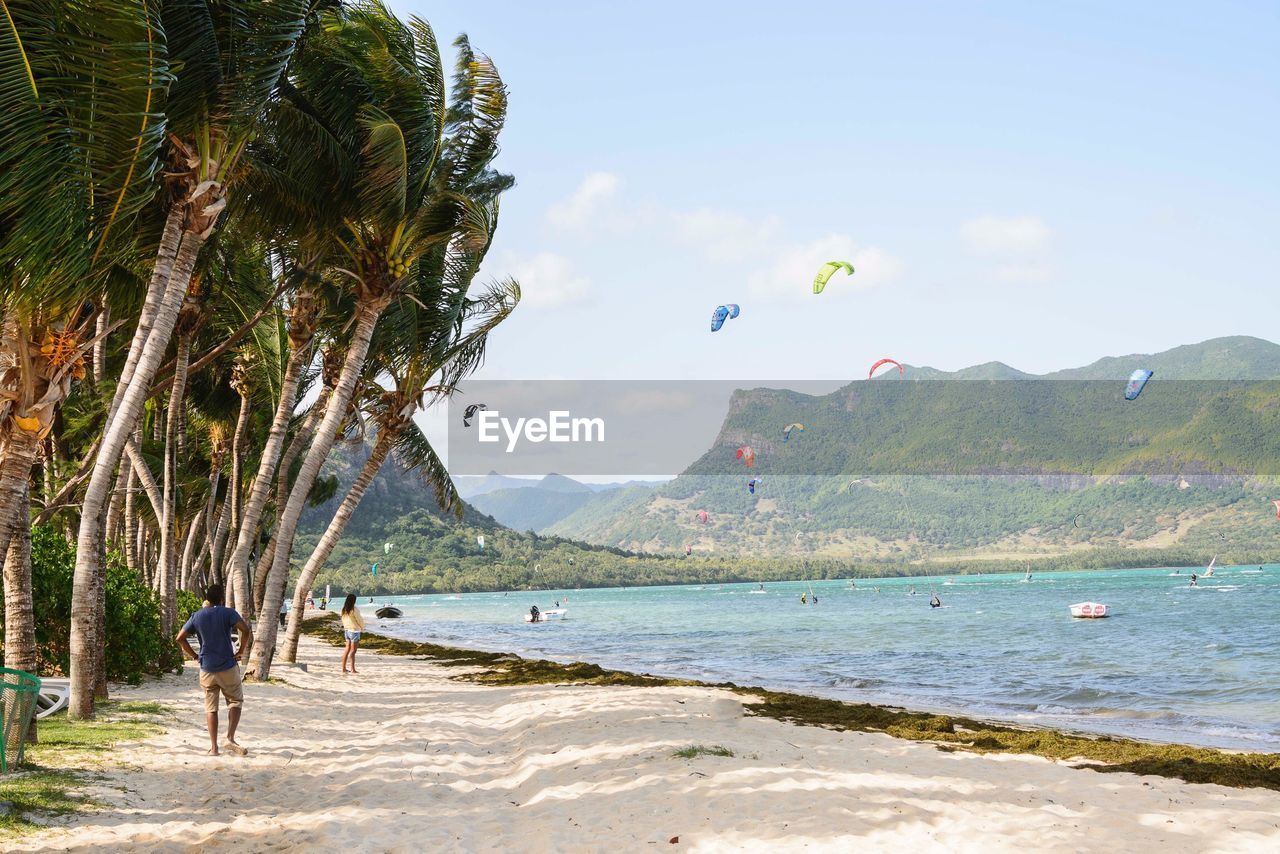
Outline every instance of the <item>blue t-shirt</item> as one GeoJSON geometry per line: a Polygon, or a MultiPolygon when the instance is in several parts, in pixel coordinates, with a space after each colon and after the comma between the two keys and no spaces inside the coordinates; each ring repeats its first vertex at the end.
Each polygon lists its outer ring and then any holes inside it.
{"type": "Polygon", "coordinates": [[[212,606],[202,608],[194,613],[183,627],[183,631],[189,634],[195,633],[199,640],[198,656],[200,669],[204,672],[214,673],[226,670],[236,666],[231,635],[235,625],[243,620],[236,610],[222,606],[212,606]]]}

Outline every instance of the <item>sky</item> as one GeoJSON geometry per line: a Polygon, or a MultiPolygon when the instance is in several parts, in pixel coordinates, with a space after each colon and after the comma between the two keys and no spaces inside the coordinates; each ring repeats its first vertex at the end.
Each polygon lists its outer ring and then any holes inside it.
{"type": "Polygon", "coordinates": [[[852,380],[881,355],[950,370],[995,359],[1037,373],[1089,363],[1101,356],[1160,350],[1225,334],[1276,338],[1280,218],[1280,7],[1274,3],[1007,3],[649,2],[643,3],[392,0],[397,13],[427,18],[443,43],[461,31],[496,62],[511,92],[499,167],[515,176],[482,277],[517,277],[524,302],[492,339],[482,378],[852,380]],[[858,272],[812,295],[812,274],[827,259],[850,259],[858,272]],[[709,315],[724,302],[740,303],[742,315],[712,335],[709,315]]]}

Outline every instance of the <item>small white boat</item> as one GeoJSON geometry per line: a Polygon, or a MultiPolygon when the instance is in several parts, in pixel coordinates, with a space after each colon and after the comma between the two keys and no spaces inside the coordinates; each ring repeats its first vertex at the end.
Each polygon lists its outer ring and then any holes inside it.
{"type": "Polygon", "coordinates": [[[1108,609],[1106,605],[1101,603],[1085,602],[1071,605],[1070,610],[1072,617],[1079,618],[1102,618],[1108,616],[1108,609]]]}
{"type": "Polygon", "coordinates": [[[536,616],[533,612],[526,612],[524,615],[524,621],[528,623],[543,622],[566,619],[567,612],[567,608],[558,608],[539,611],[536,616]]]}

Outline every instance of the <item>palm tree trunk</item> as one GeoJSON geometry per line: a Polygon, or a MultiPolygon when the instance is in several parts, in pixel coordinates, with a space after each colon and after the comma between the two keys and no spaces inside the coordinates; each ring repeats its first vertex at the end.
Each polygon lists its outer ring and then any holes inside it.
{"type": "Polygon", "coordinates": [[[222,502],[218,516],[218,521],[210,539],[210,565],[211,583],[219,583],[223,581],[222,570],[222,554],[227,539],[229,527],[230,499],[229,494],[222,502]]]}
{"type": "MultiPolygon", "coordinates": [[[[240,409],[232,445],[232,468],[227,499],[230,509],[227,544],[231,543],[231,537],[239,522],[243,472],[244,450],[249,414],[249,397],[242,393],[240,409]]],[[[248,619],[252,618],[252,604],[249,600],[248,585],[248,568],[244,560],[237,564],[227,564],[223,573],[228,582],[228,607],[239,608],[247,612],[244,616],[248,619]]],[[[225,553],[225,545],[219,552],[219,556],[225,553]]]]}
{"type": "MultiPolygon", "coordinates": [[[[10,541],[3,568],[4,618],[5,627],[4,646],[4,666],[37,675],[37,649],[35,635],[35,620],[32,588],[31,537],[29,527],[15,532],[10,541]]],[[[37,742],[37,722],[33,714],[26,738],[29,743],[37,742]]],[[[30,519],[29,493],[21,502],[19,509],[23,518],[30,519]]]]}
{"type": "Polygon", "coordinates": [[[326,408],[333,389],[327,386],[321,392],[317,400],[308,411],[302,425],[282,456],[275,478],[276,495],[275,502],[275,519],[268,545],[255,568],[254,583],[254,597],[256,612],[261,614],[266,592],[267,576],[274,557],[279,522],[288,498],[290,483],[289,475],[296,458],[310,446],[316,428],[326,408]]]}
{"type": "Polygon", "coordinates": [[[36,462],[40,441],[36,432],[24,429],[10,418],[9,435],[0,450],[0,555],[7,554],[10,541],[18,531],[30,529],[30,512],[22,512],[22,507],[29,507],[29,486],[33,467],[36,462]]]}
{"type": "MultiPolygon", "coordinates": [[[[298,522],[307,498],[334,443],[336,435],[347,414],[347,409],[362,371],[374,330],[388,300],[381,299],[362,301],[357,308],[355,325],[340,374],[314,439],[292,488],[276,533],[276,549],[268,578],[262,613],[271,617],[278,613],[283,597],[281,578],[287,578],[291,553],[298,522]]],[[[269,676],[271,660],[275,650],[277,623],[273,618],[259,621],[248,672],[258,680],[266,680],[269,676]]]]}
{"type": "Polygon", "coordinates": [[[176,544],[176,457],[179,425],[183,411],[191,340],[190,335],[182,334],[178,340],[175,372],[169,402],[164,447],[162,514],[158,517],[160,526],[159,567],[162,636],[169,638],[176,612],[176,594],[178,583],[177,549],[176,544]]]}
{"type": "Polygon", "coordinates": [[[164,502],[160,487],[156,482],[153,474],[135,439],[130,438],[127,442],[125,448],[130,463],[152,509],[154,517],[158,520],[162,519],[164,502]]]}
{"type": "Polygon", "coordinates": [[[192,512],[184,541],[179,565],[178,588],[184,590],[192,590],[192,569],[196,545],[205,520],[205,514],[201,512],[192,512]]]}
{"type": "Polygon", "coordinates": [[[186,205],[174,205],[168,214],[146,302],[153,307],[150,313],[145,305],[117,390],[117,396],[104,428],[101,447],[83,501],[72,592],[70,652],[71,670],[71,697],[67,713],[71,719],[91,719],[94,714],[93,689],[96,652],[106,641],[96,633],[97,611],[94,596],[96,580],[105,573],[103,521],[105,505],[120,457],[139,417],[153,377],[167,349],[191,277],[196,257],[205,239],[199,234],[181,234],[186,205]]]}
{"type": "MultiPolygon", "coordinates": [[[[11,538],[4,564],[3,577],[4,603],[4,666],[35,674],[37,668],[32,578],[30,528],[24,528],[11,538]]],[[[18,507],[20,519],[29,521],[29,491],[23,488],[18,507]]]]}
{"type": "Polygon", "coordinates": [[[107,340],[106,332],[110,325],[110,307],[104,294],[100,311],[96,320],[95,333],[96,340],[93,347],[92,356],[93,379],[95,387],[101,388],[105,375],[105,367],[107,340]]]}
{"type": "MultiPolygon", "coordinates": [[[[111,496],[109,500],[106,519],[104,525],[104,535],[109,547],[113,546],[118,549],[121,545],[120,529],[124,510],[125,496],[124,491],[127,487],[127,471],[132,471],[126,467],[120,467],[117,473],[111,496]]],[[[42,514],[36,518],[39,524],[42,514]]]]}
{"type": "MultiPolygon", "coordinates": [[[[265,598],[267,577],[274,558],[276,542],[273,529],[273,533],[262,555],[258,560],[255,567],[253,596],[254,594],[256,613],[262,614],[263,602],[265,598]]],[[[276,513],[276,524],[278,527],[279,514],[276,513]]]]}
{"type": "MultiPolygon", "coordinates": [[[[239,522],[235,546],[227,563],[228,571],[240,572],[242,566],[246,572],[253,546],[257,542],[261,518],[268,499],[282,452],[290,421],[297,403],[297,392],[305,367],[309,361],[310,347],[304,347],[291,352],[282,382],[280,397],[248,499],[239,522]]],[[[251,617],[260,601],[252,592],[245,594],[243,609],[251,617]]]]}
{"type": "Polygon", "coordinates": [[[135,483],[136,475],[132,465],[125,465],[120,468],[126,474],[125,486],[124,531],[123,535],[126,566],[136,572],[140,572],[138,560],[136,537],[136,531],[138,524],[135,508],[135,483]]]}
{"type": "Polygon", "coordinates": [[[365,463],[309,558],[296,584],[293,601],[283,646],[281,660],[291,663],[295,661],[299,635],[301,630],[306,594],[344,532],[351,517],[388,456],[397,438],[394,434],[385,431],[380,433],[372,453],[365,463]]]}

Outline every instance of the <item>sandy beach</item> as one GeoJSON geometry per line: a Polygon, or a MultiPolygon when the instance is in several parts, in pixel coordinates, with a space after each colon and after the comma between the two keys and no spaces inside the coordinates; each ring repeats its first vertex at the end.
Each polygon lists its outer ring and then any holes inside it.
{"type": "Polygon", "coordinates": [[[305,636],[299,653],[309,672],[280,668],[277,683],[248,686],[241,738],[250,756],[208,758],[195,672],[115,692],[120,699],[160,701],[176,712],[165,735],[119,749],[131,770],[108,774],[89,789],[102,808],[25,839],[12,850],[131,851],[577,851],[666,850],[1079,851],[1083,850],[1274,851],[1280,844],[1280,793],[1081,770],[1035,757],[979,756],[873,734],[835,732],[744,715],[740,697],[712,688],[557,686],[487,687],[448,679],[456,670],[421,660],[362,653],[359,677],[338,673],[338,650],[305,636]],[[735,755],[675,759],[673,751],[693,745],[723,745],[735,755]]]}

